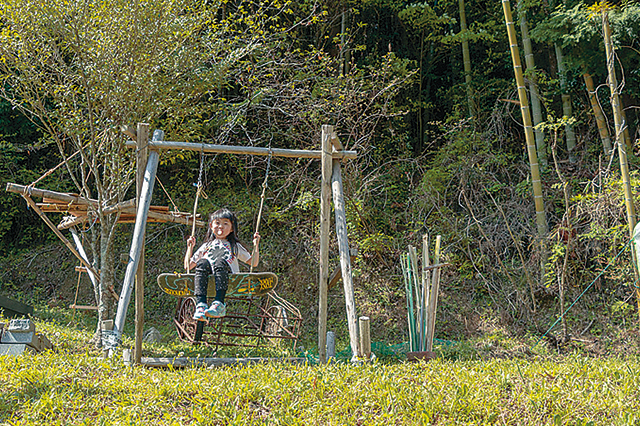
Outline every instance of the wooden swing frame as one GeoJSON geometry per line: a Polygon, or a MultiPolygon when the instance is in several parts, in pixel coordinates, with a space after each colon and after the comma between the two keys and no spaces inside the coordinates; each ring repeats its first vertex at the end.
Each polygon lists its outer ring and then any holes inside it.
{"type": "MultiPolygon", "coordinates": [[[[161,222],[175,222],[198,226],[205,225],[194,217],[178,217],[153,210],[150,205],[159,159],[159,150],[178,149],[214,153],[272,156],[295,158],[320,159],[322,175],[321,183],[318,340],[319,361],[326,364],[327,306],[327,297],[329,278],[329,246],[331,199],[333,194],[336,230],[340,255],[341,275],[343,279],[350,345],[355,358],[361,358],[352,276],[341,169],[341,161],[357,159],[357,152],[345,150],[334,131],[333,126],[323,125],[321,129],[321,150],[299,150],[165,141],[163,130],[155,130],[149,141],[149,124],[139,122],[136,128],[127,127],[122,131],[134,140],[125,142],[127,147],[136,149],[136,182],[135,221],[128,261],[113,329],[116,343],[120,341],[131,293],[135,282],[135,338],[134,359],[137,364],[141,362],[144,315],[144,244],[146,224],[150,219],[161,222]]],[[[6,191],[21,194],[28,204],[54,232],[86,268],[92,280],[99,280],[99,276],[79,246],[77,250],[59,230],[69,228],[87,219],[82,217],[57,227],[48,218],[40,207],[32,200],[32,196],[48,197],[65,203],[85,206],[96,205],[96,200],[34,188],[35,183],[29,186],[7,183],[6,191]]],[[[108,213],[134,212],[133,199],[108,208],[108,213]]]]}
{"type": "Polygon", "coordinates": [[[121,333],[135,278],[135,338],[134,361],[139,364],[141,360],[144,314],[143,300],[144,296],[144,237],[148,212],[157,169],[160,150],[179,149],[212,153],[236,154],[320,159],[322,175],[321,183],[320,237],[319,294],[318,337],[319,359],[320,363],[326,363],[327,305],[327,297],[329,277],[329,245],[331,198],[333,193],[336,229],[339,248],[341,269],[344,287],[348,327],[352,352],[355,358],[361,358],[351,266],[343,188],[341,173],[341,161],[357,159],[357,151],[346,151],[334,131],[333,126],[323,125],[321,129],[321,149],[317,151],[222,145],[198,143],[164,141],[164,131],[155,130],[149,142],[149,124],[139,122],[135,134],[129,127],[126,133],[136,140],[126,142],[127,147],[136,149],[136,165],[137,213],[128,263],[113,330],[121,333]]]}

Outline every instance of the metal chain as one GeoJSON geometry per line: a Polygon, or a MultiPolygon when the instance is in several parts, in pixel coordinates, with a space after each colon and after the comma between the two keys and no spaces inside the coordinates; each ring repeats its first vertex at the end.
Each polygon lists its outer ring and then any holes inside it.
{"type": "MultiPolygon", "coordinates": [[[[261,221],[262,214],[264,203],[265,196],[268,185],[268,180],[269,176],[272,157],[272,151],[271,144],[269,144],[269,153],[265,175],[265,177],[262,186],[262,191],[260,199],[260,204],[258,213],[258,217],[256,223],[255,233],[258,233],[261,221]]],[[[253,272],[253,266],[250,267],[250,272],[253,272]]]]}

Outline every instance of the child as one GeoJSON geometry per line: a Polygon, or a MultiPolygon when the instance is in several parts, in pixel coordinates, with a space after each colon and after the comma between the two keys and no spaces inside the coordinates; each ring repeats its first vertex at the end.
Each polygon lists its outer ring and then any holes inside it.
{"type": "Polygon", "coordinates": [[[226,313],[226,307],[224,301],[229,279],[228,273],[239,273],[238,259],[254,267],[259,263],[259,247],[260,235],[256,232],[253,238],[254,250],[252,255],[238,242],[238,233],[237,218],[230,210],[223,208],[211,214],[209,219],[208,230],[203,244],[188,260],[188,253],[192,251],[195,246],[196,240],[194,236],[189,237],[187,244],[189,249],[185,258],[185,265],[190,270],[195,267],[195,294],[197,301],[194,317],[195,320],[206,321],[205,317],[216,318],[224,317],[226,313]],[[216,296],[210,308],[207,303],[207,292],[209,275],[214,275],[216,287],[216,296]]]}

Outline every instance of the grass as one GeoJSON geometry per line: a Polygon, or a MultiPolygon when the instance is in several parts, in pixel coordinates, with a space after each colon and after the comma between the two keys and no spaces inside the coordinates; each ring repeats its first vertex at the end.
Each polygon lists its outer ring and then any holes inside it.
{"type": "MultiPolygon", "coordinates": [[[[577,354],[557,358],[541,352],[524,358],[473,360],[454,359],[451,350],[430,363],[380,362],[369,364],[292,365],[274,362],[257,365],[218,368],[158,369],[124,365],[118,358],[103,360],[88,342],[91,334],[79,326],[67,326],[62,315],[49,313],[48,320],[37,320],[37,328],[51,339],[58,349],[53,352],[15,357],[0,357],[0,423],[8,425],[109,425],[113,424],[194,425],[418,425],[625,425],[640,424],[640,358],[588,358],[577,354]]],[[[144,349],[156,353],[187,350],[177,342],[169,341],[144,349]]]]}

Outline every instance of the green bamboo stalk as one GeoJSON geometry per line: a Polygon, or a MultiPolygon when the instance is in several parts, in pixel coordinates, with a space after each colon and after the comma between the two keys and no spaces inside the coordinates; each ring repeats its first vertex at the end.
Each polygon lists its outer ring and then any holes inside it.
{"type": "MultiPolygon", "coordinates": [[[[431,272],[424,269],[430,264],[428,242],[428,236],[425,234],[423,237],[422,277],[422,303],[425,308],[425,310],[428,309],[428,304],[430,292],[429,291],[430,276],[431,272]]],[[[426,341],[427,329],[428,325],[427,320],[428,316],[426,310],[425,312],[422,321],[423,344],[420,350],[425,352],[427,344],[426,341]]]]}
{"type": "Polygon", "coordinates": [[[503,8],[510,46],[512,59],[523,121],[524,128],[531,173],[538,235],[541,239],[545,237],[548,231],[548,226],[545,213],[541,180],[534,135],[526,90],[515,29],[509,0],[502,0],[503,8]]]}
{"type": "Polygon", "coordinates": [[[416,304],[416,339],[417,351],[422,345],[423,339],[422,320],[424,313],[424,306],[422,305],[421,292],[418,277],[422,275],[418,273],[419,269],[416,248],[412,246],[409,246],[409,253],[413,267],[413,279],[412,283],[414,292],[413,293],[416,304]]]}
{"type": "MultiPolygon", "coordinates": [[[[611,28],[609,22],[607,9],[603,6],[602,13],[603,30],[605,42],[605,49],[607,60],[608,78],[611,95],[611,103],[613,110],[615,129],[615,143],[617,144],[624,194],[628,222],[629,234],[633,238],[636,221],[636,214],[630,182],[629,169],[626,148],[627,150],[627,146],[624,142],[623,136],[624,131],[627,126],[622,114],[622,109],[619,97],[619,89],[616,76],[614,59],[615,55],[615,51],[611,39],[611,28]]],[[[640,289],[636,288],[636,296],[639,315],[640,315],[640,289]]],[[[635,255],[635,251],[632,250],[632,258],[634,266],[637,262],[635,255]]],[[[637,281],[639,276],[639,271],[634,267],[635,280],[637,281]]]]}
{"type": "Polygon", "coordinates": [[[407,307],[408,329],[409,333],[409,342],[410,350],[413,351],[415,350],[415,331],[414,308],[411,285],[412,277],[411,263],[408,253],[402,257],[405,259],[406,271],[405,289],[406,293],[407,307]]]}
{"type": "Polygon", "coordinates": [[[612,154],[613,149],[611,143],[609,132],[604,115],[597,98],[595,85],[591,74],[585,71],[583,77],[596,122],[605,153],[608,159],[612,154]]]}
{"type": "Polygon", "coordinates": [[[459,8],[461,32],[463,36],[462,46],[463,60],[465,79],[465,84],[467,99],[469,113],[469,117],[474,118],[473,95],[471,85],[472,85],[471,66],[471,61],[470,57],[469,44],[466,38],[467,28],[465,5],[464,0],[458,0],[459,8]]]}
{"type": "Polygon", "coordinates": [[[531,109],[533,117],[534,131],[538,157],[544,169],[548,163],[546,149],[546,145],[544,135],[544,131],[540,128],[536,126],[543,122],[543,118],[539,92],[538,88],[533,49],[526,18],[526,11],[523,0],[518,0],[517,4],[520,20],[520,24],[526,68],[529,72],[529,89],[531,96],[531,109]]]}

